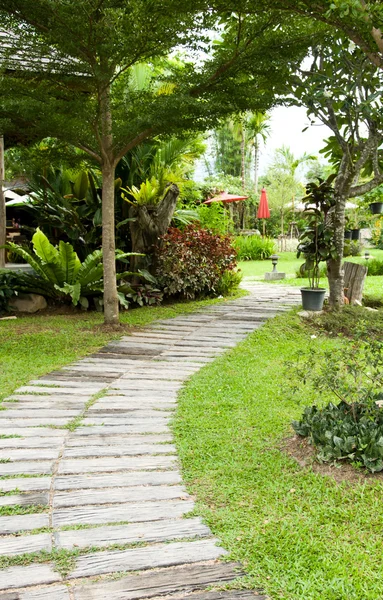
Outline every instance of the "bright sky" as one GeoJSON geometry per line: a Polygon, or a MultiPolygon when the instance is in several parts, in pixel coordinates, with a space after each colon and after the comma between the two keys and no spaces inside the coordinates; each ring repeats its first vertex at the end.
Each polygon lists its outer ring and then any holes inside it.
{"type": "MultiPolygon", "coordinates": [[[[263,175],[272,159],[274,151],[283,145],[288,146],[297,158],[306,152],[316,156],[323,160],[318,151],[324,146],[323,140],[327,138],[331,133],[327,127],[321,124],[310,126],[308,130],[304,132],[301,131],[310,124],[305,108],[293,107],[278,107],[272,111],[271,126],[271,133],[264,146],[262,143],[260,159],[260,175],[263,175]]],[[[207,174],[203,161],[199,161],[197,165],[194,177],[197,181],[203,181],[207,174]]]]}
{"type": "Polygon", "coordinates": [[[271,136],[267,139],[266,145],[262,145],[260,161],[260,175],[264,174],[272,158],[274,151],[283,145],[290,147],[295,157],[299,157],[304,153],[312,154],[323,160],[323,156],[319,155],[319,151],[324,145],[323,140],[327,138],[331,133],[329,129],[320,123],[317,125],[311,126],[304,132],[301,131],[310,124],[305,108],[295,107],[278,107],[272,111],[271,126],[271,136]]]}

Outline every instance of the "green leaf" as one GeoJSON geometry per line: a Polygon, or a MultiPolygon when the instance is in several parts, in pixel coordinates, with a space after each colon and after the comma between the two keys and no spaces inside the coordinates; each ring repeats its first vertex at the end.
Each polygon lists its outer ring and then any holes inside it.
{"type": "Polygon", "coordinates": [[[78,272],[81,266],[81,262],[78,257],[71,244],[60,241],[59,244],[59,257],[64,276],[63,283],[65,282],[71,284],[75,282],[77,277],[78,272]]]}

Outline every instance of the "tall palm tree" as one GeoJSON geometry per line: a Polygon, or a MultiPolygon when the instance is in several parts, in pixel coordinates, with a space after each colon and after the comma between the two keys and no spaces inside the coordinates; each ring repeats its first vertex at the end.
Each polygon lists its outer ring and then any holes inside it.
{"type": "Polygon", "coordinates": [[[260,144],[262,140],[265,144],[267,138],[270,134],[270,116],[268,113],[254,112],[250,114],[246,124],[247,135],[254,148],[254,189],[257,197],[259,192],[258,185],[259,157],[260,155],[260,144]]]}

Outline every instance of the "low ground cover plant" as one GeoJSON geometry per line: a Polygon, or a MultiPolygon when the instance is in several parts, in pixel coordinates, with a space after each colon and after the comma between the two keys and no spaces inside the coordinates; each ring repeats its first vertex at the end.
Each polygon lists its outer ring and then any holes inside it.
{"type": "Polygon", "coordinates": [[[361,465],[373,472],[383,471],[383,411],[378,402],[383,399],[383,343],[377,339],[368,339],[366,327],[362,327],[357,334],[358,339],[335,350],[323,352],[311,348],[307,356],[294,363],[289,363],[289,372],[294,372],[294,378],[302,388],[310,388],[310,395],[314,392],[315,401],[313,405],[305,408],[302,419],[293,422],[293,428],[297,434],[308,439],[315,446],[318,460],[325,462],[348,460],[357,465],[361,465]],[[337,403],[330,402],[323,407],[323,400],[330,393],[337,403]]]}
{"type": "Polygon", "coordinates": [[[256,235],[250,236],[237,236],[234,240],[233,245],[237,253],[237,258],[242,261],[257,260],[263,260],[269,258],[276,250],[275,244],[273,240],[256,235]]]}
{"type": "MultiPolygon", "coordinates": [[[[215,234],[208,230],[199,228],[194,225],[190,225],[182,231],[175,228],[170,228],[167,234],[161,237],[161,244],[158,250],[157,259],[156,277],[166,296],[178,296],[191,299],[212,294],[219,295],[219,286],[222,282],[222,278],[226,272],[235,270],[236,264],[236,254],[231,244],[230,236],[215,234]]],[[[227,278],[225,286],[227,291],[229,281],[227,278]]],[[[237,281],[233,281],[234,285],[238,286],[237,281]]]]}

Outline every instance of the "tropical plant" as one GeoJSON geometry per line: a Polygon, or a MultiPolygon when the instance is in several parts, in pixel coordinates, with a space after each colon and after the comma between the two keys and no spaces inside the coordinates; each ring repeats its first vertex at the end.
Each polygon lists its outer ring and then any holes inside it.
{"type": "Polygon", "coordinates": [[[182,231],[174,228],[169,229],[168,233],[161,238],[161,244],[158,249],[156,277],[166,296],[179,296],[187,298],[193,298],[210,294],[219,295],[217,287],[225,271],[231,271],[236,267],[235,253],[229,236],[214,235],[212,232],[190,225],[182,231]]]}
{"type": "Polygon", "coordinates": [[[215,287],[216,294],[223,297],[232,295],[236,293],[241,283],[243,276],[241,270],[226,270],[222,275],[215,287]]]}
{"type": "Polygon", "coordinates": [[[237,258],[242,261],[251,260],[263,260],[269,258],[276,250],[275,244],[273,240],[256,235],[247,236],[243,235],[244,236],[238,236],[234,238],[233,245],[237,253],[237,258]]]}
{"type": "MultiPolygon", "coordinates": [[[[35,274],[23,273],[18,273],[14,286],[15,291],[37,293],[54,300],[71,301],[75,307],[78,303],[86,309],[89,305],[88,298],[101,295],[103,291],[103,277],[102,250],[97,250],[87,256],[82,264],[71,244],[61,241],[57,247],[50,243],[47,236],[38,228],[32,239],[33,253],[11,242],[5,246],[22,257],[34,270],[35,274]]],[[[118,251],[116,253],[116,259],[124,259],[131,254],[118,251]]],[[[132,273],[126,271],[118,275],[119,279],[132,273]]]]}
{"type": "Polygon", "coordinates": [[[0,314],[8,311],[9,307],[9,299],[18,291],[15,291],[15,285],[17,280],[17,276],[14,272],[3,270],[0,273],[0,314]]]}
{"type": "Polygon", "coordinates": [[[308,275],[310,289],[315,289],[319,287],[320,273],[320,262],[327,261],[331,258],[335,258],[336,254],[336,250],[333,238],[333,229],[329,212],[334,206],[334,190],[331,184],[336,175],[332,175],[326,181],[320,180],[318,184],[313,182],[308,184],[306,188],[307,196],[303,199],[306,208],[303,214],[306,220],[306,228],[300,236],[298,246],[297,257],[304,256],[305,260],[301,268],[302,276],[308,275]]]}
{"type": "Polygon", "coordinates": [[[270,116],[268,113],[258,112],[253,112],[248,116],[246,124],[247,136],[253,145],[254,151],[254,192],[257,197],[259,192],[258,185],[258,176],[260,152],[260,143],[261,139],[265,143],[267,138],[270,134],[270,116]]]}

